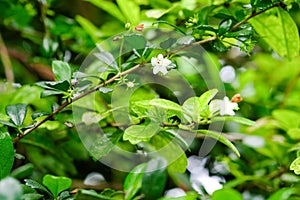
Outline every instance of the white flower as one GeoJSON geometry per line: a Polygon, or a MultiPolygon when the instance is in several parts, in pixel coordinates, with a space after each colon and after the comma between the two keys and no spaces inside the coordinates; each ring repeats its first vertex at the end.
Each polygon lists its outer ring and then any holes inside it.
{"type": "Polygon", "coordinates": [[[175,66],[169,59],[165,58],[164,58],[162,54],[160,54],[156,57],[152,57],[151,59],[151,63],[154,68],[153,69],[153,74],[158,74],[156,73],[160,72],[164,75],[167,74],[169,68],[170,69],[175,67],[175,66]]]}
{"type": "Polygon", "coordinates": [[[237,103],[235,102],[231,102],[228,97],[224,97],[224,99],[223,100],[215,99],[217,100],[212,100],[210,104],[209,103],[210,109],[210,110],[213,114],[219,112],[221,116],[226,115],[231,115],[231,116],[235,115],[235,114],[234,110],[238,110],[239,108],[237,103]]]}
{"type": "Polygon", "coordinates": [[[127,87],[129,88],[133,88],[135,86],[134,82],[130,81],[128,82],[127,83],[127,87]]]}
{"type": "Polygon", "coordinates": [[[165,197],[170,198],[174,198],[186,196],[186,194],[184,190],[180,188],[172,188],[174,189],[167,190],[165,193],[165,197]]]}
{"type": "Polygon", "coordinates": [[[208,158],[201,158],[196,156],[192,156],[188,158],[188,164],[187,168],[190,173],[190,182],[194,190],[198,192],[199,194],[203,194],[203,192],[202,188],[204,188],[207,193],[211,195],[214,191],[221,189],[224,186],[221,184],[225,182],[225,179],[223,177],[215,176],[210,176],[209,173],[208,169],[205,168],[205,163],[207,162],[208,158]]]}

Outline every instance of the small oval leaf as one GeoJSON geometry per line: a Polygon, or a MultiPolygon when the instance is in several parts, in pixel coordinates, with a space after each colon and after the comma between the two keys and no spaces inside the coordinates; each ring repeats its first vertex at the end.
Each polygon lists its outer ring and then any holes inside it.
{"type": "Polygon", "coordinates": [[[6,112],[9,116],[14,124],[18,127],[21,127],[24,121],[27,111],[27,105],[25,104],[17,104],[13,105],[8,105],[6,108],[6,112]]]}
{"type": "Polygon", "coordinates": [[[55,76],[56,80],[60,81],[69,80],[67,81],[71,80],[72,72],[70,67],[68,63],[61,61],[60,61],[57,60],[52,62],[52,70],[55,76]]]}
{"type": "Polygon", "coordinates": [[[43,183],[52,193],[56,198],[62,191],[63,191],[67,189],[71,186],[72,182],[73,181],[69,178],[65,177],[60,177],[47,174],[43,178],[43,183]]]}

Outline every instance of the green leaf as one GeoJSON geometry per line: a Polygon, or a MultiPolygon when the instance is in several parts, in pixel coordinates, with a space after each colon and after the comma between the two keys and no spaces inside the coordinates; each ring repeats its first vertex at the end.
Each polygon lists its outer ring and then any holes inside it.
{"type": "Polygon", "coordinates": [[[287,133],[292,139],[296,140],[300,139],[300,129],[298,128],[291,128],[290,130],[289,128],[287,133]]]}
{"type": "Polygon", "coordinates": [[[251,126],[255,126],[256,124],[256,122],[246,118],[233,116],[224,116],[220,117],[215,117],[210,120],[213,122],[222,121],[226,122],[227,121],[231,121],[239,123],[244,125],[251,126]]]}
{"type": "Polygon", "coordinates": [[[233,24],[233,20],[231,19],[226,19],[222,21],[219,25],[218,31],[218,35],[222,35],[226,33],[228,31],[229,31],[233,24]]]}
{"type": "Polygon", "coordinates": [[[30,179],[25,179],[24,181],[26,185],[34,189],[37,189],[38,191],[47,195],[50,197],[54,198],[53,194],[45,187],[41,184],[34,180],[30,179]]]}
{"type": "Polygon", "coordinates": [[[241,194],[237,191],[233,189],[229,188],[225,188],[218,190],[213,193],[212,196],[212,200],[223,200],[225,196],[227,199],[234,200],[243,200],[243,198],[241,194]]]}
{"type": "Polygon", "coordinates": [[[143,35],[136,34],[132,33],[134,34],[128,34],[124,35],[125,43],[125,44],[128,49],[129,47],[131,51],[133,48],[137,50],[142,49],[144,49],[146,45],[147,42],[143,35]]]}
{"type": "Polygon", "coordinates": [[[212,98],[217,94],[218,90],[217,89],[213,89],[208,91],[207,91],[204,93],[199,97],[192,97],[186,100],[182,106],[184,118],[187,122],[195,122],[200,123],[201,117],[202,116],[206,117],[209,115],[208,110],[209,110],[209,106],[208,105],[212,98]]]}
{"type": "Polygon", "coordinates": [[[42,199],[43,195],[35,193],[26,193],[28,194],[23,194],[21,199],[24,200],[38,200],[42,199]]]}
{"type": "Polygon", "coordinates": [[[27,105],[25,104],[13,104],[15,105],[10,105],[6,106],[6,111],[7,115],[11,118],[12,122],[18,127],[21,127],[24,121],[27,111],[27,105]]]}
{"type": "Polygon", "coordinates": [[[100,36],[102,36],[101,32],[99,31],[97,27],[86,18],[85,18],[81,16],[77,15],[78,16],[75,16],[76,21],[80,24],[83,28],[91,37],[95,43],[97,42],[100,36]]]}
{"type": "Polygon", "coordinates": [[[93,141],[93,143],[90,148],[91,154],[98,159],[102,157],[107,155],[114,147],[118,142],[122,136],[122,132],[118,131],[114,132],[112,132],[106,133],[102,135],[98,135],[93,141]]]}
{"type": "Polygon", "coordinates": [[[9,177],[6,178],[0,181],[0,199],[3,200],[20,200],[22,195],[22,188],[20,183],[16,179],[9,177]]]}
{"type": "Polygon", "coordinates": [[[290,170],[293,170],[295,174],[299,175],[300,173],[300,157],[297,158],[292,162],[290,166],[290,170]]]}
{"type": "Polygon", "coordinates": [[[286,200],[290,199],[291,195],[299,193],[298,192],[296,188],[283,188],[277,191],[268,198],[267,200],[286,200]]]}
{"type": "Polygon", "coordinates": [[[207,25],[200,25],[195,27],[194,28],[194,29],[201,30],[206,30],[211,31],[216,33],[217,31],[218,33],[218,29],[214,28],[213,26],[207,25]]]}
{"type": "Polygon", "coordinates": [[[182,111],[182,110],[181,106],[176,103],[173,102],[169,100],[163,99],[151,99],[153,100],[138,101],[134,102],[134,106],[136,106],[148,109],[148,111],[151,107],[152,106],[165,110],[167,112],[167,116],[169,117],[176,116],[181,117],[182,111]]]}
{"type": "Polygon", "coordinates": [[[180,173],[184,173],[186,169],[187,165],[187,158],[185,153],[181,148],[181,147],[174,142],[173,142],[172,138],[167,135],[167,134],[162,133],[155,136],[151,139],[151,144],[155,147],[156,151],[155,153],[164,158],[165,158],[168,163],[168,171],[171,173],[179,172],[180,173]]]}
{"type": "Polygon", "coordinates": [[[98,48],[100,52],[94,53],[94,56],[98,58],[100,61],[104,63],[111,68],[117,70],[118,72],[118,66],[113,55],[109,52],[105,51],[99,47],[98,48]]]}
{"type": "Polygon", "coordinates": [[[201,133],[213,138],[224,144],[232,150],[233,150],[236,155],[240,157],[240,154],[236,147],[225,137],[221,134],[213,131],[207,130],[197,130],[198,133],[201,133]]]}
{"type": "Polygon", "coordinates": [[[264,39],[268,45],[281,56],[286,56],[290,59],[298,55],[299,53],[299,37],[297,25],[287,11],[280,7],[278,8],[273,8],[272,11],[276,11],[276,13],[272,12],[267,12],[259,15],[253,18],[249,21],[253,26],[256,31],[260,36],[260,37],[264,39]]]}
{"type": "Polygon", "coordinates": [[[68,63],[61,61],[56,60],[52,62],[52,70],[55,76],[56,80],[61,81],[67,80],[70,81],[72,76],[72,71],[68,63]]]}
{"type": "Polygon", "coordinates": [[[150,140],[155,134],[159,132],[160,128],[159,124],[155,123],[151,123],[147,125],[135,125],[131,126],[125,130],[123,137],[124,141],[129,140],[130,143],[135,144],[139,143],[140,142],[146,142],[150,140]]]}
{"type": "Polygon", "coordinates": [[[137,25],[140,21],[140,8],[136,3],[135,1],[129,0],[116,0],[117,3],[120,9],[126,18],[126,20],[134,25],[137,25]]]}
{"type": "Polygon", "coordinates": [[[70,84],[69,81],[65,80],[63,81],[52,82],[48,81],[37,82],[34,84],[45,89],[52,90],[60,92],[62,91],[66,91],[70,88],[70,84]]]}
{"type": "Polygon", "coordinates": [[[289,110],[274,110],[272,113],[272,115],[275,119],[279,121],[280,124],[279,124],[282,129],[287,130],[291,128],[298,128],[300,125],[300,114],[297,112],[289,110]]]}
{"type": "Polygon", "coordinates": [[[100,92],[105,94],[113,91],[113,89],[111,88],[104,87],[100,87],[99,90],[100,92]]]}
{"type": "Polygon", "coordinates": [[[79,189],[77,194],[76,195],[76,200],[118,200],[118,199],[122,200],[122,198],[118,198],[110,197],[100,194],[99,194],[95,191],[93,190],[79,189]]]}
{"type": "Polygon", "coordinates": [[[38,113],[33,113],[31,116],[32,119],[34,120],[40,117],[49,115],[51,113],[47,112],[36,112],[38,113]]]}
{"type": "Polygon", "coordinates": [[[126,200],[131,200],[142,186],[142,181],[145,170],[147,165],[146,166],[146,162],[135,167],[127,176],[124,183],[125,199],[126,200]]]}
{"type": "Polygon", "coordinates": [[[145,173],[142,179],[142,192],[145,196],[144,200],[145,199],[148,199],[153,200],[151,199],[156,199],[161,196],[165,186],[167,178],[167,175],[165,170],[167,163],[165,159],[158,157],[156,158],[151,160],[147,163],[147,167],[146,168],[145,173]]]}
{"type": "Polygon", "coordinates": [[[67,189],[71,186],[72,182],[73,181],[69,178],[65,177],[60,177],[47,174],[43,178],[43,183],[52,193],[55,197],[58,197],[59,193],[67,189]]]}
{"type": "Polygon", "coordinates": [[[124,16],[121,12],[119,8],[112,2],[103,0],[85,0],[87,1],[102,9],[117,19],[124,23],[126,23],[126,20],[124,16]]]}
{"type": "Polygon", "coordinates": [[[63,91],[49,90],[44,90],[41,94],[41,98],[42,98],[54,95],[59,95],[60,94],[61,95],[66,93],[63,91]]]}
{"type": "Polygon", "coordinates": [[[0,132],[0,145],[1,149],[0,154],[0,179],[2,179],[10,174],[14,161],[14,149],[12,141],[12,139],[9,134],[8,132],[0,132]]]}
{"type": "Polygon", "coordinates": [[[186,32],[179,27],[167,21],[159,20],[157,21],[156,21],[152,24],[165,24],[172,27],[177,31],[182,33],[182,34],[186,35],[186,32]]]}
{"type": "Polygon", "coordinates": [[[23,179],[27,177],[28,177],[33,174],[34,166],[33,164],[29,163],[26,164],[21,166],[12,171],[10,176],[11,176],[18,179],[23,179]]]}
{"type": "Polygon", "coordinates": [[[216,50],[220,52],[224,52],[228,51],[228,49],[223,43],[221,40],[218,39],[213,41],[213,46],[216,50]]]}
{"type": "Polygon", "coordinates": [[[0,124],[1,124],[11,127],[16,128],[18,127],[14,124],[6,121],[0,120],[0,124]]]}
{"type": "Polygon", "coordinates": [[[177,144],[178,143],[182,148],[190,150],[188,143],[187,143],[181,135],[176,132],[176,130],[170,129],[168,130],[166,130],[166,132],[173,136],[177,144]]]}
{"type": "Polygon", "coordinates": [[[169,37],[171,38],[167,38],[169,39],[163,41],[160,43],[160,47],[163,49],[169,49],[173,44],[174,46],[174,42],[175,44],[177,40],[176,38],[169,37]]]}

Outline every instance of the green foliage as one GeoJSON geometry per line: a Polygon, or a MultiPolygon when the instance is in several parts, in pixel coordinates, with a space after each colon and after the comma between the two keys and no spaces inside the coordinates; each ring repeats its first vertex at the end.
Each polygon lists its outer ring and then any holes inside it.
{"type": "Polygon", "coordinates": [[[300,150],[299,57],[299,1],[268,0],[234,1],[166,0],[92,0],[67,2],[50,0],[33,2],[29,0],[16,1],[2,0],[0,4],[0,49],[1,53],[0,82],[1,101],[0,108],[0,199],[80,199],[87,200],[108,199],[157,199],[166,200],[225,199],[299,199],[300,150]],[[106,181],[95,179],[95,184],[87,185],[85,178],[90,171],[102,173],[106,181]],[[179,193],[173,194],[172,188],[177,188],[179,193]],[[224,66],[231,67],[230,73],[224,66]]]}
{"type": "Polygon", "coordinates": [[[9,175],[13,165],[14,161],[14,150],[12,140],[8,132],[0,132],[0,143],[1,147],[0,158],[0,180],[4,178],[9,175]]]}
{"type": "Polygon", "coordinates": [[[137,144],[141,142],[146,142],[150,140],[158,131],[159,133],[159,125],[156,123],[150,123],[152,124],[144,125],[135,125],[131,126],[125,130],[123,137],[124,141],[128,140],[133,144],[137,144]]]}
{"type": "Polygon", "coordinates": [[[291,17],[288,12],[281,8],[274,8],[274,13],[267,13],[258,16],[250,20],[250,22],[258,33],[268,44],[271,47],[281,56],[286,56],[290,59],[298,55],[299,53],[299,36],[297,26],[294,21],[291,17]]]}
{"type": "Polygon", "coordinates": [[[240,153],[239,152],[233,144],[225,137],[221,134],[213,131],[207,130],[199,130],[196,132],[204,134],[217,140],[221,142],[233,150],[237,156],[240,156],[240,153]]]}

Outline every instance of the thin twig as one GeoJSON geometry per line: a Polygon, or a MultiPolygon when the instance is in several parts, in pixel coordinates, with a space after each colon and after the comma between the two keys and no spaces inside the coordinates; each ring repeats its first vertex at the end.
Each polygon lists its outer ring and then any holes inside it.
{"type": "Polygon", "coordinates": [[[240,26],[248,21],[252,18],[265,12],[275,7],[279,7],[281,5],[279,4],[273,4],[273,5],[263,10],[261,10],[257,12],[253,12],[252,14],[241,21],[237,23],[233,26],[231,28],[229,31],[230,32],[234,31],[236,29],[240,26]]]}
{"type": "Polygon", "coordinates": [[[19,133],[15,139],[14,137],[13,143],[16,144],[21,139],[36,129],[47,121],[51,119],[57,114],[69,105],[78,100],[96,91],[103,86],[113,82],[115,80],[125,75],[130,73],[143,65],[139,64],[138,64],[133,67],[123,72],[116,74],[115,76],[108,80],[103,83],[100,84],[82,94],[75,97],[70,101],[67,101],[65,102],[60,106],[56,109],[49,115],[42,120],[38,122],[32,127],[28,129],[26,129],[23,133],[19,133]]]}
{"type": "Polygon", "coordinates": [[[14,83],[14,75],[11,62],[9,56],[8,51],[3,40],[1,33],[0,34],[0,52],[2,63],[4,67],[5,75],[8,83],[14,83]]]}

